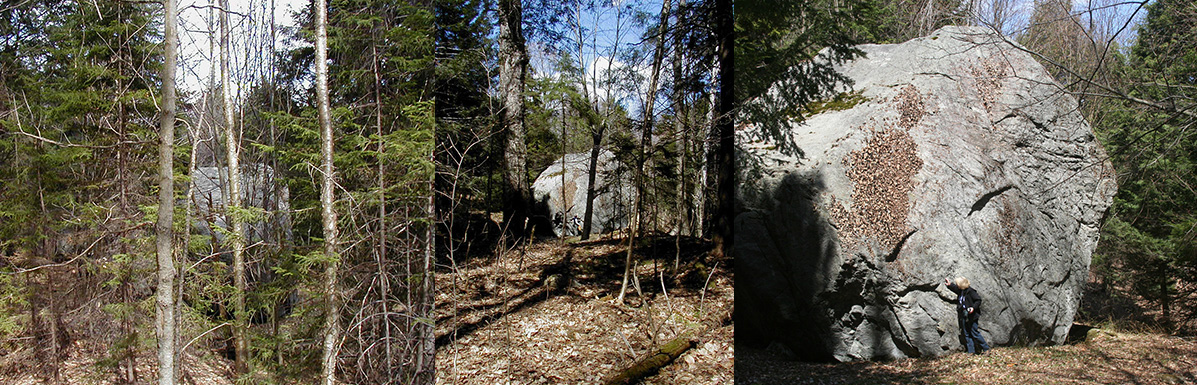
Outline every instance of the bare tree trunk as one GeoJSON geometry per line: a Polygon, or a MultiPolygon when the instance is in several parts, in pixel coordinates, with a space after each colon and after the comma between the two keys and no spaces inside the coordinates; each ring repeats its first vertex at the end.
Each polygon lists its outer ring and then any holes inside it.
{"type": "Polygon", "coordinates": [[[664,47],[671,1],[664,0],[659,23],[658,39],[655,50],[650,83],[643,110],[643,122],[644,126],[638,155],[642,164],[636,165],[635,185],[637,193],[632,231],[630,231],[624,273],[621,283],[621,289],[616,302],[622,305],[627,287],[630,272],[633,268],[634,261],[633,254],[637,233],[643,230],[642,217],[641,213],[644,209],[646,185],[645,176],[645,168],[649,162],[649,149],[652,139],[652,127],[654,119],[654,109],[660,69],[664,54],[664,47]]]}
{"type": "MultiPolygon", "coordinates": [[[[425,235],[426,241],[422,271],[423,296],[420,307],[424,307],[423,318],[435,318],[435,304],[434,267],[436,245],[434,232],[436,220],[435,191],[435,168],[429,176],[426,208],[428,212],[428,223],[425,235]]],[[[421,348],[419,363],[417,367],[418,374],[416,383],[430,385],[435,382],[435,360],[436,346],[434,325],[427,323],[420,323],[421,348]]],[[[428,155],[430,161],[435,166],[435,145],[433,145],[428,155]]],[[[417,308],[415,305],[410,308],[417,308]]]]}
{"type": "Polygon", "coordinates": [[[245,293],[247,289],[244,254],[244,226],[241,210],[241,175],[239,166],[240,156],[239,136],[236,130],[231,92],[229,56],[230,48],[230,34],[228,22],[228,0],[221,0],[220,26],[221,32],[221,55],[220,59],[224,125],[224,133],[226,144],[228,183],[228,193],[226,197],[226,221],[231,224],[231,232],[227,235],[233,256],[234,300],[234,319],[233,332],[235,356],[234,373],[238,376],[248,373],[248,356],[247,323],[245,317],[245,293]]]}
{"type": "MultiPolygon", "coordinates": [[[[584,212],[582,233],[579,240],[588,240],[593,228],[593,203],[596,196],[596,189],[597,159],[601,151],[601,145],[607,122],[605,118],[598,124],[590,127],[592,142],[591,155],[588,167],[588,181],[586,193],[586,202],[584,212]]],[[[582,32],[581,19],[582,21],[581,11],[582,3],[578,1],[576,20],[578,24],[576,30],[578,49],[578,68],[583,71],[579,77],[587,107],[593,109],[594,114],[598,115],[598,107],[590,97],[590,93],[586,81],[586,65],[584,52],[585,46],[585,40],[582,32]]],[[[595,89],[597,94],[597,83],[595,89]]]]}
{"type": "MultiPolygon", "coordinates": [[[[389,304],[389,288],[390,282],[386,273],[387,259],[387,232],[386,189],[385,168],[383,156],[385,149],[384,133],[382,127],[382,104],[381,93],[382,81],[379,69],[379,59],[377,45],[372,45],[372,71],[375,79],[374,92],[376,134],[379,138],[378,149],[378,182],[379,204],[378,214],[379,222],[375,237],[377,244],[377,269],[379,276],[379,287],[383,315],[382,324],[384,335],[385,367],[396,367],[393,359],[389,304]]],[[[388,371],[388,383],[394,382],[394,371],[388,371]]]]}
{"type": "MultiPolygon", "coordinates": [[[[567,104],[564,98],[561,101],[561,133],[560,137],[561,143],[561,160],[562,164],[561,181],[561,195],[564,203],[567,191],[566,184],[567,178],[566,165],[567,146],[568,142],[567,137],[567,104]]],[[[573,226],[573,221],[564,213],[573,213],[576,218],[572,204],[563,204],[561,230],[558,240],[564,243],[566,234],[572,235],[572,233],[580,230],[573,226]]]]}
{"type": "Polygon", "coordinates": [[[646,169],[651,169],[652,158],[651,154],[653,127],[655,120],[654,110],[661,66],[664,55],[664,45],[666,38],[671,4],[671,0],[664,0],[662,7],[659,23],[658,37],[651,69],[650,85],[646,95],[642,113],[643,127],[639,153],[639,157],[641,164],[637,166],[636,184],[637,192],[637,202],[636,213],[638,231],[643,231],[645,216],[641,214],[645,207],[646,193],[646,169]]]}
{"type": "Polygon", "coordinates": [[[504,228],[521,235],[527,230],[525,226],[529,218],[531,198],[526,166],[526,144],[524,140],[524,99],[525,79],[529,60],[522,31],[522,9],[520,0],[498,0],[499,29],[500,91],[504,133],[504,169],[503,173],[505,186],[504,215],[504,228]]]}
{"type": "Polygon", "coordinates": [[[162,77],[162,110],[160,118],[159,170],[159,204],[156,228],[156,246],[158,270],[156,300],[156,331],[158,343],[158,355],[159,385],[173,385],[175,381],[175,337],[176,325],[175,320],[174,283],[176,272],[173,253],[173,230],[174,192],[173,175],[174,127],[176,111],[176,101],[175,78],[177,55],[177,22],[176,4],[174,0],[164,0],[165,16],[164,26],[165,52],[165,60],[162,77]]]}
{"type": "Polygon", "coordinates": [[[718,169],[716,198],[717,202],[713,220],[714,233],[712,239],[715,245],[715,252],[722,256],[730,256],[733,246],[732,212],[734,205],[734,135],[733,116],[735,109],[735,102],[733,90],[734,60],[733,46],[734,42],[734,32],[731,15],[732,7],[731,0],[716,0],[716,34],[719,38],[719,69],[720,67],[718,113],[715,128],[718,138],[718,148],[716,165],[718,169]]]}
{"type": "Polygon", "coordinates": [[[315,8],[316,12],[316,82],[317,100],[321,138],[322,173],[321,200],[324,241],[324,255],[329,259],[325,271],[324,293],[326,304],[325,313],[324,338],[322,350],[322,385],[333,385],[335,381],[339,332],[339,302],[337,298],[338,266],[339,259],[337,218],[334,209],[334,195],[333,134],[330,114],[327,59],[327,0],[316,0],[315,8]]]}
{"type": "MultiPolygon", "coordinates": [[[[209,121],[208,113],[210,109],[211,96],[205,91],[201,96],[199,109],[200,113],[194,125],[186,125],[190,147],[188,169],[188,175],[193,181],[197,173],[198,151],[199,147],[204,141],[198,137],[207,131],[203,128],[209,121]]],[[[185,267],[189,264],[195,201],[195,183],[188,182],[185,203],[184,229],[180,265],[185,267]]],[[[174,299],[176,325],[181,324],[182,312],[177,310],[181,308],[183,288],[185,284],[187,269],[176,269],[177,274],[175,285],[175,289],[178,294],[174,299]]],[[[205,26],[210,32],[213,28],[215,21],[213,1],[208,0],[209,7],[205,26]]],[[[209,67],[208,80],[208,90],[215,90],[215,76],[216,72],[214,67],[209,67]]],[[[208,33],[209,53],[215,53],[215,37],[213,33],[208,33]]],[[[175,332],[175,346],[184,346],[183,340],[183,333],[175,332]]],[[[175,365],[175,378],[181,378],[182,365],[175,365]]],[[[175,352],[177,360],[185,356],[185,348],[175,352]]]]}
{"type": "MultiPolygon", "coordinates": [[[[128,219],[131,211],[129,202],[128,159],[127,149],[128,119],[125,102],[119,100],[116,104],[117,135],[118,143],[116,147],[117,167],[117,182],[119,186],[118,209],[121,218],[128,219]]],[[[117,68],[118,76],[116,82],[119,98],[126,96],[124,79],[126,75],[137,72],[133,69],[126,70],[125,65],[133,62],[127,48],[128,42],[123,40],[118,43],[117,54],[118,59],[117,68]]],[[[138,380],[136,364],[137,357],[134,351],[134,346],[130,343],[122,350],[125,356],[122,360],[125,365],[121,374],[126,382],[133,383],[138,380]]],[[[133,301],[130,287],[133,267],[131,262],[124,262],[121,267],[125,274],[120,278],[119,290],[121,298],[120,302],[128,304],[133,301]]],[[[129,338],[134,332],[133,323],[129,315],[121,318],[121,338],[129,338]]],[[[129,255],[129,243],[122,242],[119,247],[120,253],[129,255]]],[[[120,19],[124,17],[118,8],[116,17],[120,19]]]]}
{"type": "Polygon", "coordinates": [[[684,10],[686,6],[686,0],[681,0],[679,4],[679,11],[676,15],[674,39],[673,72],[673,89],[672,108],[674,113],[675,135],[681,142],[681,147],[677,155],[677,173],[678,179],[675,206],[675,256],[674,273],[679,268],[681,254],[680,239],[689,222],[686,212],[686,174],[687,170],[686,161],[689,152],[688,121],[689,116],[688,111],[684,113],[684,89],[682,85],[683,73],[682,34],[684,22],[684,10]]]}
{"type": "Polygon", "coordinates": [[[579,240],[588,240],[593,227],[593,205],[596,195],[596,179],[598,158],[601,150],[601,145],[605,124],[605,120],[597,127],[591,128],[592,134],[592,145],[588,168],[588,183],[586,193],[586,203],[584,213],[582,233],[579,240]]]}
{"type": "Polygon", "coordinates": [[[935,10],[934,6],[935,0],[927,0],[925,9],[920,19],[920,23],[918,36],[923,36],[929,34],[935,23],[934,16],[935,10]]]}
{"type": "MultiPolygon", "coordinates": [[[[718,91],[711,91],[708,96],[708,109],[706,119],[706,135],[700,140],[701,146],[700,153],[704,160],[699,173],[699,180],[696,184],[696,208],[698,212],[696,226],[698,233],[705,237],[709,236],[709,224],[708,219],[713,212],[707,198],[710,191],[708,184],[712,177],[715,161],[713,142],[717,142],[717,137],[715,127],[718,116],[717,111],[718,91]]],[[[710,79],[713,84],[717,81],[719,68],[717,54],[712,60],[710,79]]]]}
{"type": "Polygon", "coordinates": [[[1169,288],[1172,278],[1169,273],[1170,269],[1167,262],[1161,260],[1157,260],[1157,267],[1156,271],[1159,281],[1158,292],[1162,315],[1163,323],[1166,329],[1171,329],[1173,324],[1172,319],[1172,312],[1171,305],[1174,300],[1169,288]]]}

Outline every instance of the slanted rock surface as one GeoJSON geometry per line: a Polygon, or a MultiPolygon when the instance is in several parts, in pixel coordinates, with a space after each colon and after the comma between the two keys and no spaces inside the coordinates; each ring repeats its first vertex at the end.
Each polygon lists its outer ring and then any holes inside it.
{"type": "Polygon", "coordinates": [[[966,276],[983,297],[981,333],[994,345],[1063,343],[1073,319],[1098,237],[1099,224],[1116,190],[1113,169],[1076,103],[1029,54],[984,27],[945,27],[928,36],[900,44],[859,46],[868,56],[842,65],[839,70],[855,81],[851,91],[860,92],[860,102],[845,109],[821,112],[800,125],[791,125],[789,134],[806,155],[802,158],[777,152],[769,143],[740,141],[744,156],[755,160],[758,167],[741,169],[735,223],[737,266],[737,320],[743,337],[763,344],[780,343],[805,359],[866,360],[940,355],[961,348],[952,293],[942,284],[945,277],[966,276]]]}
{"type": "MultiPolygon", "coordinates": [[[[586,206],[590,152],[567,154],[550,165],[537,177],[532,186],[534,196],[540,211],[552,221],[553,233],[559,236],[577,235],[581,233],[586,206]]],[[[605,150],[599,152],[595,184],[597,188],[593,208],[591,233],[596,234],[622,229],[629,223],[629,215],[635,203],[635,191],[629,171],[621,165],[612,152],[605,150]]]]}

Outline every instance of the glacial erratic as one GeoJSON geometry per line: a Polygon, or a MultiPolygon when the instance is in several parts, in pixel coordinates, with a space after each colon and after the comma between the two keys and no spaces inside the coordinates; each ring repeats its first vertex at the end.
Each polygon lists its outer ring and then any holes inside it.
{"type": "Polygon", "coordinates": [[[1099,224],[1116,190],[1112,167],[1076,104],[1031,55],[989,30],[976,27],[945,27],[928,36],[899,44],[858,46],[867,56],[840,66],[864,101],[846,109],[824,111],[791,128],[790,134],[806,155],[801,159],[777,151],[769,143],[741,141],[742,155],[757,159],[758,170],[741,170],[735,223],[737,267],[737,320],[744,338],[764,343],[782,343],[799,357],[845,361],[941,355],[960,347],[952,295],[941,283],[946,277],[967,276],[983,297],[982,335],[997,345],[1063,343],[1076,311],[1098,235],[1099,224]]]}

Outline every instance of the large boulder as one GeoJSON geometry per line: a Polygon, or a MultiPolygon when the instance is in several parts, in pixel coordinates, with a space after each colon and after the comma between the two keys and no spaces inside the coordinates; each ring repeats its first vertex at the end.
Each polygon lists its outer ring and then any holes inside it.
{"type": "MultiPolygon", "coordinates": [[[[567,154],[555,161],[538,175],[532,186],[533,194],[540,212],[551,220],[553,233],[560,237],[581,234],[586,206],[586,197],[589,184],[590,151],[582,153],[567,154]]],[[[629,170],[621,165],[612,152],[602,149],[598,157],[595,183],[597,187],[593,207],[591,234],[597,234],[626,228],[635,200],[635,192],[629,170]]]]}
{"type": "Polygon", "coordinates": [[[1029,53],[985,28],[945,27],[928,36],[899,44],[858,46],[867,55],[837,68],[854,81],[848,102],[792,125],[788,133],[804,152],[804,157],[780,153],[767,143],[743,140],[741,156],[756,166],[741,168],[735,223],[737,266],[737,320],[743,337],[762,343],[779,343],[806,359],[864,360],[941,355],[960,347],[953,295],[943,284],[944,277],[966,276],[984,299],[980,323],[982,334],[994,345],[1063,343],[1073,319],[1098,239],[1099,226],[1116,190],[1112,167],[1076,103],[1029,53]]]}
{"type": "MultiPolygon", "coordinates": [[[[269,165],[257,163],[241,164],[241,202],[244,207],[256,209],[258,215],[246,224],[244,238],[251,244],[261,241],[265,246],[276,248],[288,243],[292,237],[290,217],[289,190],[269,165]]],[[[197,167],[192,179],[194,194],[195,219],[192,225],[197,234],[213,236],[217,242],[222,242],[230,227],[226,212],[225,190],[227,192],[227,167],[197,167]]]]}

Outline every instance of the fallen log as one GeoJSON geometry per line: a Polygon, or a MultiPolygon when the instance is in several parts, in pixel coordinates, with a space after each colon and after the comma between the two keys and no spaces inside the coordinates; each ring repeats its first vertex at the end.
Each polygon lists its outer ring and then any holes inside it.
{"type": "Polygon", "coordinates": [[[655,349],[649,354],[643,358],[637,361],[630,367],[612,376],[603,383],[606,385],[624,385],[636,383],[641,379],[650,375],[654,374],[662,368],[670,363],[687,350],[694,346],[694,342],[687,336],[683,336],[674,339],[655,349]]]}

